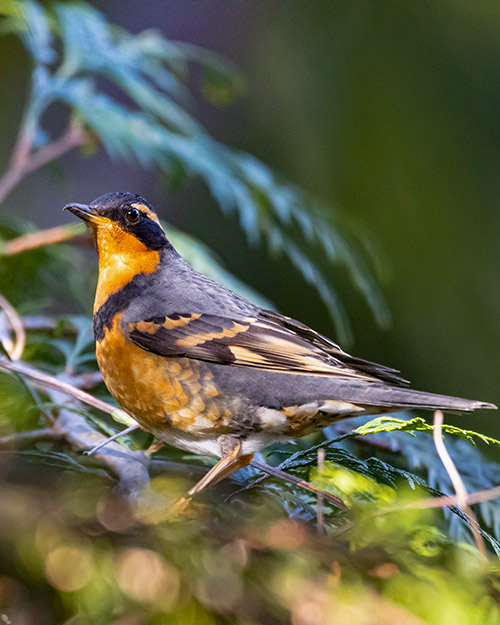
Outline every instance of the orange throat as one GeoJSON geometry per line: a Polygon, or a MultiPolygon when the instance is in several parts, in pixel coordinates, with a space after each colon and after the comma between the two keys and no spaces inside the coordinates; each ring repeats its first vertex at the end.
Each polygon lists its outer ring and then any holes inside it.
{"type": "Polygon", "coordinates": [[[96,243],[99,259],[99,273],[94,306],[94,315],[111,295],[117,292],[132,280],[139,273],[152,273],[158,268],[160,261],[160,253],[147,247],[132,234],[110,224],[110,226],[100,226],[95,233],[96,243]]]}

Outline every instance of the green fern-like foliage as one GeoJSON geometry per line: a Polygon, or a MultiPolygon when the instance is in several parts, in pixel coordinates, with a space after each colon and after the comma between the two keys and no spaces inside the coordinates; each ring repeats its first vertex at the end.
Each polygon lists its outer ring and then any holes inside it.
{"type": "Polygon", "coordinates": [[[245,82],[232,65],[218,55],[193,46],[166,40],[158,31],[150,30],[134,35],[108,23],[99,11],[86,3],[55,3],[47,11],[33,1],[3,1],[0,8],[8,17],[3,29],[19,33],[34,62],[31,94],[26,108],[23,125],[26,133],[40,146],[51,139],[41,126],[41,119],[46,110],[57,101],[69,106],[74,124],[81,125],[102,144],[112,158],[136,162],[145,167],[156,167],[167,174],[172,183],[192,176],[203,180],[225,214],[238,214],[240,224],[252,244],[264,242],[271,251],[286,254],[307,281],[315,286],[333,317],[341,340],[350,340],[350,327],[336,290],[317,262],[305,249],[316,249],[330,261],[344,265],[355,284],[363,294],[381,326],[388,324],[388,311],[365,260],[346,229],[330,206],[327,212],[319,203],[295,186],[283,180],[255,157],[217,142],[189,111],[192,98],[183,81],[194,63],[202,72],[202,92],[214,103],[227,103],[242,92],[245,82]],[[102,80],[120,91],[131,104],[127,106],[117,98],[101,91],[102,80]]]}

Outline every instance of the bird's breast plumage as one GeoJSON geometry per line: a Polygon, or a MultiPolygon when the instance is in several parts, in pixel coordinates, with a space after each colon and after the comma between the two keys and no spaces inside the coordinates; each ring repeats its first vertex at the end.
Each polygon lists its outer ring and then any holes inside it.
{"type": "Polygon", "coordinates": [[[139,423],[147,429],[158,428],[173,428],[188,432],[199,433],[207,432],[216,433],[225,433],[230,426],[231,411],[224,396],[220,395],[209,368],[203,363],[180,357],[166,358],[146,351],[128,341],[121,328],[121,313],[114,317],[111,327],[105,330],[103,338],[96,343],[97,360],[105,383],[111,394],[122,407],[137,419],[139,423]]]}

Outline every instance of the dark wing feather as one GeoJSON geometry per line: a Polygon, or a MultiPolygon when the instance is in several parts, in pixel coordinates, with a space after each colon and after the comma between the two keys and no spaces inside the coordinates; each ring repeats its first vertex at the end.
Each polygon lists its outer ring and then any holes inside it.
{"type": "Polygon", "coordinates": [[[164,317],[156,317],[131,323],[125,328],[131,341],[144,349],[163,356],[183,356],[224,365],[236,365],[289,373],[297,373],[311,375],[334,376],[399,383],[404,383],[394,370],[350,356],[332,341],[293,319],[268,311],[262,311],[254,317],[233,318],[217,315],[194,313],[179,313],[164,317]]]}
{"type": "Polygon", "coordinates": [[[344,351],[340,346],[330,339],[312,329],[306,325],[294,319],[273,311],[262,310],[260,316],[286,328],[309,341],[312,345],[317,346],[341,361],[382,381],[397,385],[405,386],[409,385],[409,381],[400,376],[398,370],[393,368],[350,355],[344,351]]]}

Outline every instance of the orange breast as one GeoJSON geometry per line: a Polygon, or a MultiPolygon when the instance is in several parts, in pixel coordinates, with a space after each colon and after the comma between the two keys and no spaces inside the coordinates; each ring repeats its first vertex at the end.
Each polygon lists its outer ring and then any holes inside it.
{"type": "Polygon", "coordinates": [[[144,350],[127,340],[120,328],[121,313],[114,318],[111,330],[107,329],[102,341],[97,342],[96,349],[97,360],[107,388],[116,401],[146,429],[175,428],[186,432],[204,434],[219,434],[227,431],[231,417],[229,411],[223,408],[224,399],[219,393],[214,383],[212,374],[204,363],[185,358],[159,356],[144,350]]]}

